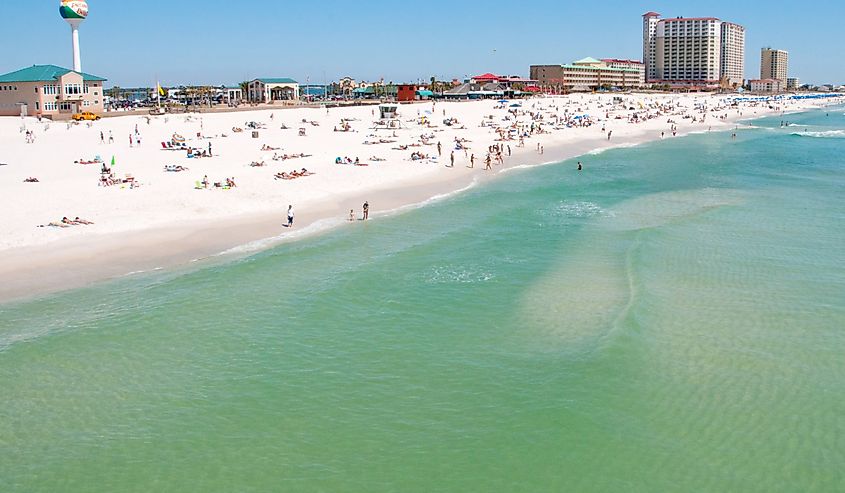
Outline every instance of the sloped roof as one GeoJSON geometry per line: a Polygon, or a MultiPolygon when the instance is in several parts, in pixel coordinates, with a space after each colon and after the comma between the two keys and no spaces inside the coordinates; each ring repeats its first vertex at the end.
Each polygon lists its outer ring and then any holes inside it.
{"type": "Polygon", "coordinates": [[[255,79],[265,84],[298,84],[297,81],[290,78],[259,78],[255,79]]]}
{"type": "Polygon", "coordinates": [[[497,80],[502,78],[498,76],[491,73],[486,73],[481,75],[473,77],[472,79],[477,80],[497,80]]]}
{"type": "MultiPolygon", "coordinates": [[[[52,82],[58,80],[58,78],[72,71],[72,70],[52,65],[33,65],[33,66],[5,74],[0,76],[0,82],[10,83],[17,82],[52,82]]],[[[106,81],[107,79],[89,74],[80,72],[84,81],[106,81]]]]}
{"type": "Polygon", "coordinates": [[[444,92],[444,94],[451,95],[463,95],[468,93],[471,89],[471,84],[467,83],[464,83],[460,85],[452,88],[444,92]]]}
{"type": "Polygon", "coordinates": [[[593,64],[602,63],[601,61],[591,57],[587,57],[580,60],[573,62],[573,64],[593,64]]]}

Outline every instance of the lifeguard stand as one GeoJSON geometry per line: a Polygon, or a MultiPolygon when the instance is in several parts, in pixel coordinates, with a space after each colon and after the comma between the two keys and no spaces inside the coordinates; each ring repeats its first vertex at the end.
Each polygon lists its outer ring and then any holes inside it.
{"type": "Polygon", "coordinates": [[[376,122],[374,128],[377,129],[398,129],[402,128],[402,124],[399,118],[398,103],[383,103],[379,105],[379,113],[380,121],[376,122]]]}
{"type": "Polygon", "coordinates": [[[379,105],[380,119],[393,119],[397,118],[398,114],[398,103],[384,103],[379,105]]]}

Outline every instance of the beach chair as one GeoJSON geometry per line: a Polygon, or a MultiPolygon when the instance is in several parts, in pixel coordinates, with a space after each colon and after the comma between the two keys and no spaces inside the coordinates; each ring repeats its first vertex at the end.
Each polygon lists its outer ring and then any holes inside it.
{"type": "Polygon", "coordinates": [[[161,142],[161,143],[163,150],[168,150],[168,146],[167,146],[166,142],[161,142]]]}

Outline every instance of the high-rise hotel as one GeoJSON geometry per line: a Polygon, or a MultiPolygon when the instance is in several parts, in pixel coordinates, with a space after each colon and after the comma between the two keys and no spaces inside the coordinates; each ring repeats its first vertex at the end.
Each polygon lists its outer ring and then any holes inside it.
{"type": "Polygon", "coordinates": [[[787,51],[774,49],[769,47],[761,49],[761,70],[760,79],[771,79],[780,80],[785,87],[788,77],[788,60],[789,56],[787,51]]]}
{"type": "Polygon", "coordinates": [[[643,15],[643,60],[645,64],[646,78],[649,83],[666,84],[678,87],[719,87],[734,88],[743,84],[744,74],[745,31],[743,26],[710,17],[661,19],[657,12],[649,12],[643,15]]]}

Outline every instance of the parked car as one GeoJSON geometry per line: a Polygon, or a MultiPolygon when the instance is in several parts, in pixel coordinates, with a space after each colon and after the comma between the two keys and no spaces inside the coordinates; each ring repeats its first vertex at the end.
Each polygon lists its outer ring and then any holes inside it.
{"type": "Polygon", "coordinates": [[[101,118],[100,116],[90,112],[84,112],[80,113],[77,113],[72,116],[72,119],[76,121],[93,121],[98,120],[101,118]]]}

